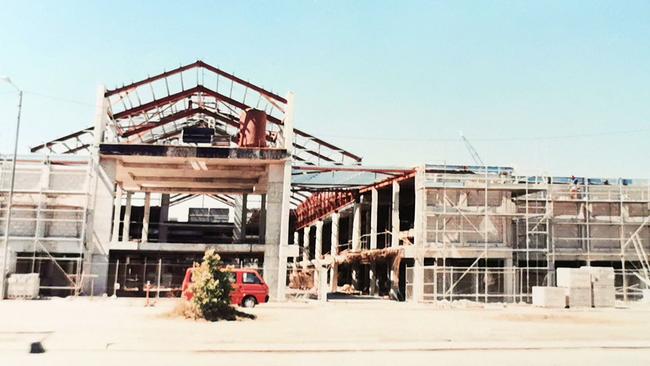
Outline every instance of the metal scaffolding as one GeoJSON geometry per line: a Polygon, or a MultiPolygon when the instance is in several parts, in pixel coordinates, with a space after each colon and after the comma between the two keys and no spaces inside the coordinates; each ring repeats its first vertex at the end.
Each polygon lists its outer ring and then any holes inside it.
{"type": "MultiPolygon", "coordinates": [[[[82,291],[84,274],[82,269],[86,246],[86,234],[88,219],[90,159],[73,157],[59,158],[44,156],[19,157],[16,168],[16,187],[14,191],[9,238],[10,247],[16,252],[16,271],[22,273],[41,273],[42,280],[40,289],[52,293],[78,294],[82,291]]],[[[0,221],[4,222],[7,218],[8,184],[10,178],[12,161],[9,157],[3,157],[0,173],[0,198],[2,202],[0,221]]]]}

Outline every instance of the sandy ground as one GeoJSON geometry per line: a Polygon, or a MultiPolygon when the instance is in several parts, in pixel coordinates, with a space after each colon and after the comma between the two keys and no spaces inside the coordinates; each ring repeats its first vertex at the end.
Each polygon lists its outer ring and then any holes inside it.
{"type": "Polygon", "coordinates": [[[177,300],[162,300],[154,307],[144,307],[143,299],[98,299],[79,298],[35,301],[0,301],[0,365],[62,364],[107,365],[151,363],[157,365],[202,365],[228,362],[246,365],[366,364],[383,365],[407,364],[504,365],[650,365],[650,307],[636,306],[615,309],[551,310],[522,306],[490,305],[486,308],[470,305],[464,308],[441,307],[428,304],[410,304],[376,300],[265,304],[250,310],[258,319],[213,323],[181,319],[169,315],[177,300]],[[42,354],[28,354],[30,343],[41,341],[46,351],[42,354]]]}

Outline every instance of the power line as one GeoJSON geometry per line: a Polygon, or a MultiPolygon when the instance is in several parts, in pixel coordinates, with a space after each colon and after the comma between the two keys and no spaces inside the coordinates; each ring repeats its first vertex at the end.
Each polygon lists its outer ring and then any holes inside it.
{"type": "Polygon", "coordinates": [[[50,99],[69,103],[85,106],[89,107],[96,108],[96,105],[81,101],[71,99],[63,98],[56,96],[49,95],[31,91],[24,91],[25,94],[27,94],[36,96],[50,99]]]}
{"type": "MultiPolygon", "coordinates": [[[[640,133],[649,132],[650,128],[625,130],[578,134],[542,136],[530,136],[508,137],[482,137],[472,138],[472,141],[500,142],[509,141],[527,141],[558,140],[584,138],[635,134],[640,133]]],[[[318,136],[325,137],[352,140],[377,141],[389,141],[412,142],[457,142],[458,138],[409,138],[373,136],[352,136],[320,134],[318,136]]]]}

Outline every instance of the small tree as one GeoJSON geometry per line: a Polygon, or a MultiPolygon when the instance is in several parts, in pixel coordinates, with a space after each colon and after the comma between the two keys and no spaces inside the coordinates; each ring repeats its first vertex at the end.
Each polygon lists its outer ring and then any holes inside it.
{"type": "Polygon", "coordinates": [[[231,284],[228,273],[220,269],[222,263],[218,254],[212,249],[206,251],[201,264],[194,267],[192,274],[192,283],[189,289],[193,292],[192,304],[197,315],[210,321],[220,320],[218,319],[234,320],[236,317],[236,312],[230,305],[230,300],[231,284]]]}

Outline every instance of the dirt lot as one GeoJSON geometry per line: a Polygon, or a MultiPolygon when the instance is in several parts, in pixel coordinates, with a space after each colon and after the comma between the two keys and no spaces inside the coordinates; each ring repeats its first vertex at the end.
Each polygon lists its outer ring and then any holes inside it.
{"type": "Polygon", "coordinates": [[[522,306],[489,305],[486,309],[470,303],[462,309],[422,304],[417,305],[376,300],[333,301],[324,304],[290,302],[263,305],[251,310],[258,318],[254,320],[214,323],[191,321],[169,316],[176,300],[163,300],[154,307],[145,308],[142,299],[94,299],[81,298],[35,301],[0,301],[0,365],[57,364],[130,364],[154,362],[158,365],[235,363],[252,365],[356,364],[388,365],[406,361],[410,364],[454,364],[547,365],[565,364],[608,365],[613,364],[650,365],[650,307],[634,306],[628,308],[579,310],[548,310],[522,306]],[[41,341],[46,351],[42,354],[28,354],[30,343],[41,341]]]}

